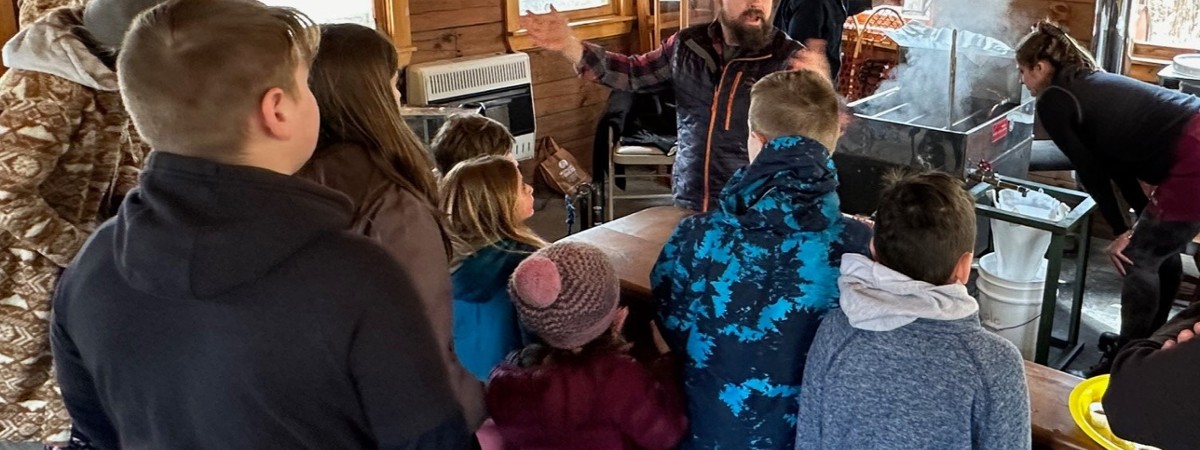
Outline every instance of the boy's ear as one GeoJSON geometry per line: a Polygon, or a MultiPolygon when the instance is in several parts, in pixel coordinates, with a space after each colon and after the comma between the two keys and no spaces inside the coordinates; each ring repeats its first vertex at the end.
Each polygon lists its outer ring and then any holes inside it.
{"type": "Polygon", "coordinates": [[[276,87],[267,91],[262,97],[258,114],[254,121],[257,127],[270,137],[283,140],[291,139],[292,131],[285,123],[292,117],[288,117],[284,110],[285,101],[287,96],[283,89],[276,87]]]}
{"type": "Polygon", "coordinates": [[[869,242],[869,248],[870,256],[873,260],[878,261],[878,259],[876,255],[876,250],[874,244],[874,238],[872,237],[869,242]]]}
{"type": "Polygon", "coordinates": [[[973,252],[966,252],[961,255],[953,270],[949,284],[967,284],[970,277],[971,267],[973,260],[973,252]]]}

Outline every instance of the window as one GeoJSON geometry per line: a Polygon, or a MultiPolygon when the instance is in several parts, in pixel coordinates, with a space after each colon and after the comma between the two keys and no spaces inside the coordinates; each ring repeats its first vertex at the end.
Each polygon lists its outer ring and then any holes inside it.
{"type": "Polygon", "coordinates": [[[374,10],[375,0],[344,0],[336,2],[328,0],[263,0],[266,5],[291,7],[306,13],[315,23],[354,23],[375,28],[376,24],[374,10]]]}
{"type": "Polygon", "coordinates": [[[535,13],[541,13],[548,12],[552,4],[559,12],[572,12],[612,6],[610,0],[518,0],[520,10],[522,14],[526,11],[531,11],[535,13]]]}
{"type": "Polygon", "coordinates": [[[329,0],[262,0],[266,5],[291,7],[306,13],[315,23],[354,23],[375,28],[390,36],[398,51],[401,67],[406,66],[416,48],[412,46],[411,30],[408,11],[408,0],[344,0],[336,2],[329,0]]]}
{"type": "Polygon", "coordinates": [[[932,0],[903,0],[902,8],[904,13],[907,15],[923,16],[927,16],[929,11],[928,12],[929,5],[932,0]]]}
{"type": "MultiPolygon", "coordinates": [[[[504,0],[509,8],[513,8],[521,15],[525,15],[527,10],[536,13],[544,13],[549,11],[551,4],[560,12],[564,14],[573,21],[617,15],[621,13],[621,0],[504,0]]],[[[654,1],[664,1],[662,0],[650,0],[654,1]]]]}
{"type": "MultiPolygon", "coordinates": [[[[506,36],[509,49],[515,51],[533,49],[534,45],[519,23],[519,17],[529,11],[536,13],[548,12],[551,4],[567,17],[578,38],[586,40],[617,36],[630,33],[637,18],[633,6],[634,0],[504,0],[506,36]]],[[[664,2],[673,1],[677,3],[680,0],[648,0],[664,2]]]]}
{"type": "Polygon", "coordinates": [[[1136,41],[1153,45],[1196,49],[1200,49],[1200,3],[1195,0],[1137,0],[1131,21],[1132,33],[1136,41]]]}

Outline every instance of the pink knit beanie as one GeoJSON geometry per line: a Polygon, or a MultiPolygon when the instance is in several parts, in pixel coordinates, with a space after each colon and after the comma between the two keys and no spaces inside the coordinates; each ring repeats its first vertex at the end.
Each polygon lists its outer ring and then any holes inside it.
{"type": "Polygon", "coordinates": [[[539,250],[517,266],[510,280],[509,287],[510,296],[523,323],[542,338],[548,344],[556,348],[571,349],[583,346],[609,330],[615,317],[619,296],[619,280],[612,265],[601,250],[593,246],[581,243],[559,242],[539,250]]]}

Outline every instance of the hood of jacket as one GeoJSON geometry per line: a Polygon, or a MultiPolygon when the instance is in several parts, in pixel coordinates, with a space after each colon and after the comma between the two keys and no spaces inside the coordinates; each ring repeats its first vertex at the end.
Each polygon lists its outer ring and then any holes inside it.
{"type": "Polygon", "coordinates": [[[472,255],[462,260],[452,271],[452,277],[455,299],[473,302],[482,302],[490,300],[499,293],[507,295],[509,278],[517,265],[536,250],[532,246],[506,239],[482,248],[472,255]]]}
{"type": "Polygon", "coordinates": [[[752,163],[736,172],[721,193],[720,209],[739,222],[744,229],[778,228],[780,224],[791,231],[819,231],[831,226],[830,218],[839,216],[840,204],[837,194],[838,181],[828,149],[816,141],[800,136],[778,137],[766,144],[759,155],[752,163]]]}
{"type": "Polygon", "coordinates": [[[839,281],[841,308],[854,328],[871,331],[890,331],[912,323],[919,319],[949,321],[967,318],[978,312],[978,302],[968,294],[967,287],[958,283],[938,286],[922,281],[914,280],[863,255],[847,254],[843,256],[839,281]]]}
{"type": "Polygon", "coordinates": [[[82,7],[62,8],[52,11],[22,30],[5,44],[2,51],[4,64],[11,69],[31,71],[53,75],[96,90],[105,91],[119,91],[117,74],[96,57],[75,34],[74,29],[82,26],[82,7]]]}
{"type": "Polygon", "coordinates": [[[351,205],[343,195],[308,181],[258,168],[220,164],[212,161],[156,151],[151,154],[141,176],[140,186],[127,197],[115,219],[114,250],[120,275],[135,289],[166,298],[210,299],[249,285],[271,273],[309,243],[326,234],[345,230],[351,222],[351,205]]]}

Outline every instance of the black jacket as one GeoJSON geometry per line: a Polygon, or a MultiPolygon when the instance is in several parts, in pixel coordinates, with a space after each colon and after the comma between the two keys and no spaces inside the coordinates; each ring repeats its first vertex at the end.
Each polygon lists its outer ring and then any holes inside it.
{"type": "Polygon", "coordinates": [[[1200,369],[1200,337],[1167,350],[1161,350],[1162,343],[1169,339],[1175,339],[1180,331],[1192,328],[1200,319],[1200,304],[1194,304],[1184,310],[1147,339],[1131,342],[1115,358],[1109,386],[1103,400],[1103,405],[1113,432],[1124,439],[1169,450],[1180,449],[1194,449],[1200,440],[1200,427],[1196,427],[1196,418],[1200,413],[1200,392],[1194,384],[1194,376],[1200,369]]]}
{"type": "Polygon", "coordinates": [[[843,27],[847,18],[871,9],[872,0],[781,0],[773,20],[774,26],[788,34],[791,38],[802,43],[809,39],[821,39],[827,42],[827,54],[833,79],[836,79],[841,67],[843,27]]]}
{"type": "Polygon", "coordinates": [[[306,181],[257,168],[234,166],[154,151],[141,178],[141,187],[128,196],[116,217],[99,228],[64,275],[55,294],[51,334],[59,381],[75,426],[101,449],[427,449],[466,448],[468,436],[461,411],[450,391],[430,328],[407,274],[380,246],[347,231],[352,212],[346,197],[306,181]]]}
{"type": "Polygon", "coordinates": [[[1053,141],[1071,161],[1081,182],[1098,204],[1101,214],[1112,228],[1114,234],[1121,234],[1128,230],[1126,214],[1122,213],[1111,185],[1114,181],[1125,198],[1139,213],[1147,202],[1137,180],[1156,185],[1165,179],[1170,169],[1175,145],[1189,120],[1200,111],[1200,98],[1146,83],[1125,76],[1101,72],[1074,75],[1060,73],[1055,76],[1051,86],[1038,95],[1037,112],[1043,126],[1053,141]]]}

